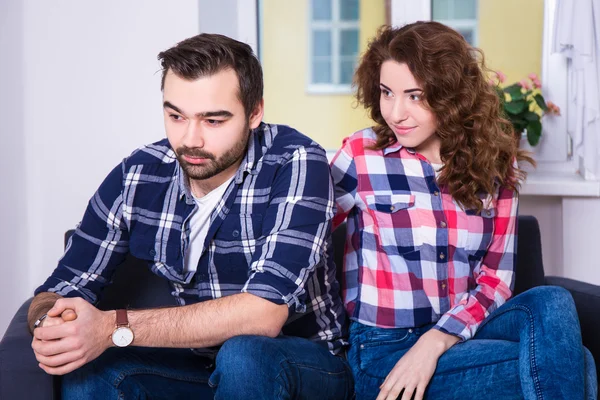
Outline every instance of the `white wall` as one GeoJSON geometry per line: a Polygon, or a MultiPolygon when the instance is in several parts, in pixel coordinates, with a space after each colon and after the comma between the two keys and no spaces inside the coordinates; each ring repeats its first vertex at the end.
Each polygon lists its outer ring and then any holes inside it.
{"type": "Polygon", "coordinates": [[[29,291],[27,237],[28,221],[26,209],[28,190],[25,180],[25,160],[26,152],[24,130],[25,112],[23,86],[24,82],[23,63],[23,4],[18,0],[4,1],[0,2],[0,141],[2,148],[0,155],[0,333],[3,333],[10,318],[19,305],[26,297],[29,291]]]}
{"type": "Polygon", "coordinates": [[[0,330],[2,334],[17,308],[52,271],[62,253],[64,232],[74,227],[81,217],[88,200],[108,172],[135,148],[164,137],[162,114],[158,53],[185,38],[199,33],[199,8],[197,0],[179,0],[175,3],[156,0],[123,1],[119,0],[86,1],[72,0],[0,0],[0,138],[4,150],[0,156],[0,305],[0,330]]]}

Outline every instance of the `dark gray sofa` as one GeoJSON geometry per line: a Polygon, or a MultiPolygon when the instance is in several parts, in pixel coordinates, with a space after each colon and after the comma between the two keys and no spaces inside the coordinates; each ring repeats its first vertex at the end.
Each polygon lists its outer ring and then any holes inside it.
{"type": "MultiPolygon", "coordinates": [[[[515,295],[539,285],[555,285],[564,287],[572,293],[579,315],[584,344],[593,354],[597,365],[600,365],[600,287],[586,283],[559,277],[545,276],[543,267],[539,226],[537,220],[530,216],[520,216],[518,220],[518,255],[516,263],[515,295]]],[[[58,399],[60,379],[45,374],[38,366],[30,346],[31,339],[26,320],[27,312],[31,298],[17,311],[0,344],[0,399],[40,399],[58,399]]],[[[144,308],[168,305],[175,305],[167,282],[150,273],[144,261],[129,256],[113,277],[113,284],[106,289],[98,306],[102,309],[131,308],[144,308]]],[[[337,265],[342,265],[343,250],[346,227],[342,226],[334,232],[334,250],[337,265]]]]}

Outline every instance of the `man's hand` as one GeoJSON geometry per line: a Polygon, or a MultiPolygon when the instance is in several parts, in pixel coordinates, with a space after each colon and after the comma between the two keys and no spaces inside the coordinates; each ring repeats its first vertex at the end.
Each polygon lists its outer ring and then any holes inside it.
{"type": "Polygon", "coordinates": [[[434,329],[431,329],[423,335],[405,355],[398,361],[381,386],[377,400],[396,400],[402,391],[404,390],[401,400],[407,400],[411,399],[414,392],[414,400],[422,400],[426,389],[435,371],[439,357],[453,345],[458,342],[459,338],[455,337],[434,329]]]}
{"type": "MultiPolygon", "coordinates": [[[[41,323],[40,327],[48,327],[58,325],[68,321],[74,321],[77,317],[75,311],[70,309],[66,309],[60,316],[56,317],[47,316],[41,323]]],[[[34,336],[34,340],[36,340],[35,338],[34,336]]]]}
{"type": "Polygon", "coordinates": [[[112,345],[110,336],[114,327],[114,312],[102,312],[81,298],[58,299],[54,306],[48,311],[48,315],[41,327],[35,328],[32,346],[40,367],[49,374],[56,375],[64,375],[95,359],[112,345]]]}

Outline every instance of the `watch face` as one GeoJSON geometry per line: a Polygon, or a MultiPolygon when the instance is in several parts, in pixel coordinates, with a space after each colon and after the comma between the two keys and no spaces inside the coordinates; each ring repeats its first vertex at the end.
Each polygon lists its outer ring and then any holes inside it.
{"type": "Polygon", "coordinates": [[[119,327],[113,332],[112,336],[112,340],[115,345],[119,347],[126,347],[132,343],[134,337],[133,332],[130,328],[126,327],[119,327]]]}

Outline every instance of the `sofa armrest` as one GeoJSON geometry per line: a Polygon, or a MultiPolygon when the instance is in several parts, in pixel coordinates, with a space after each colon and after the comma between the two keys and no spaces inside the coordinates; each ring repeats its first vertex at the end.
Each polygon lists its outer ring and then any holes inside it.
{"type": "MultiPolygon", "coordinates": [[[[588,348],[594,357],[597,366],[600,366],[600,341],[597,339],[600,338],[600,286],[587,283],[567,278],[552,276],[547,276],[544,282],[548,285],[559,286],[569,290],[575,302],[581,327],[583,344],[588,348]]],[[[600,376],[600,368],[597,368],[598,372],[600,376]]]]}
{"type": "Polygon", "coordinates": [[[27,312],[32,299],[28,299],[19,309],[10,323],[3,338],[0,342],[0,399],[18,399],[22,398],[50,400],[54,399],[54,377],[46,373],[38,367],[38,363],[31,348],[31,342],[32,338],[27,325],[27,312]]]}

